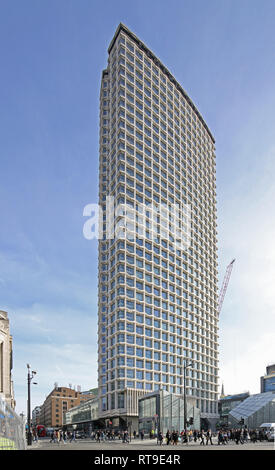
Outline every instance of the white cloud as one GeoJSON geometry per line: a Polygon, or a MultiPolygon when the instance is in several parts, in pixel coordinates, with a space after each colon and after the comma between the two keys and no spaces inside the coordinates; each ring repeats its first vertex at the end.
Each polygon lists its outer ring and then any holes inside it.
{"type": "Polygon", "coordinates": [[[97,346],[91,343],[90,345],[73,343],[59,344],[54,345],[35,343],[31,345],[25,344],[18,346],[14,367],[16,371],[15,398],[16,398],[16,410],[19,414],[23,411],[26,415],[27,369],[26,364],[30,363],[32,369],[38,371],[35,380],[39,385],[32,385],[31,394],[32,409],[42,404],[48,394],[52,391],[55,381],[61,386],[69,386],[70,383],[75,387],[80,384],[83,391],[97,386],[97,346]]]}
{"type": "Polygon", "coordinates": [[[17,413],[26,412],[26,400],[27,392],[26,383],[27,371],[26,364],[30,363],[33,369],[38,371],[36,378],[38,385],[32,387],[32,407],[42,404],[45,398],[50,392],[56,382],[67,387],[70,382],[74,385],[81,385],[83,390],[97,386],[97,289],[92,285],[91,280],[72,271],[59,269],[58,273],[28,245],[28,251],[17,254],[0,253],[1,274],[12,294],[9,301],[3,307],[8,313],[10,321],[10,328],[13,339],[13,354],[14,360],[13,375],[17,413]]]}
{"type": "MultiPolygon", "coordinates": [[[[260,376],[264,375],[266,366],[271,362],[275,362],[275,247],[275,223],[274,212],[275,190],[274,178],[275,170],[274,159],[275,153],[273,148],[269,155],[263,160],[266,166],[265,173],[256,178],[257,185],[248,187],[244,185],[243,198],[237,190],[235,195],[231,200],[224,204],[221,216],[222,228],[219,235],[222,257],[222,275],[225,270],[225,266],[234,256],[236,258],[220,318],[220,383],[225,382],[225,392],[234,393],[249,389],[251,393],[258,393],[260,389],[260,376]]],[[[231,183],[234,195],[234,182],[231,183]]]]}
{"type": "Polygon", "coordinates": [[[274,339],[274,332],[267,332],[254,338],[250,337],[243,341],[241,335],[237,335],[235,330],[229,331],[223,337],[224,342],[231,346],[221,350],[221,357],[222,367],[221,372],[226,394],[240,393],[246,391],[250,391],[250,393],[260,393],[260,377],[265,374],[265,366],[275,362],[274,339]]]}

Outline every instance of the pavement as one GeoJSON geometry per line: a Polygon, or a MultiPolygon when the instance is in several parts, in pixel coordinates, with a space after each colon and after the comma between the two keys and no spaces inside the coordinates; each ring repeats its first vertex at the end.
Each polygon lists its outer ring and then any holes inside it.
{"type": "Polygon", "coordinates": [[[226,445],[218,445],[215,437],[213,441],[213,445],[200,445],[200,443],[192,441],[187,444],[179,443],[176,445],[171,445],[167,446],[165,443],[161,446],[157,445],[155,440],[145,439],[142,441],[139,439],[134,439],[129,443],[122,443],[121,440],[117,439],[113,441],[106,441],[98,443],[90,439],[80,439],[73,442],[61,443],[50,443],[50,438],[41,438],[37,443],[33,443],[32,446],[27,447],[27,450],[35,451],[38,450],[82,450],[94,451],[101,450],[122,450],[120,449],[129,450],[160,450],[160,449],[171,452],[171,451],[186,450],[240,450],[275,450],[275,443],[271,442],[261,442],[241,444],[238,445],[234,442],[230,442],[226,445]]]}

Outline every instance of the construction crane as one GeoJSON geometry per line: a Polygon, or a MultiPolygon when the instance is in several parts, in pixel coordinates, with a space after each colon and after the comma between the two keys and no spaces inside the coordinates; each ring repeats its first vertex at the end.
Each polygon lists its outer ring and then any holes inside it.
{"type": "Polygon", "coordinates": [[[222,286],[219,297],[218,310],[218,315],[219,315],[221,310],[226,292],[230,278],[234,262],[235,262],[235,260],[234,258],[228,266],[227,266],[225,275],[224,277],[222,286]]]}

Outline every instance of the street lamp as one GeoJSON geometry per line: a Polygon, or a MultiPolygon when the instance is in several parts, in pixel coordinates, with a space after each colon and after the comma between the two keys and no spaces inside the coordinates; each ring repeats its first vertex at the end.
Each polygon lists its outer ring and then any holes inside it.
{"type": "Polygon", "coordinates": [[[187,428],[187,411],[186,394],[186,369],[194,364],[192,362],[188,364],[187,364],[185,360],[184,365],[184,429],[186,434],[187,428]]]}
{"type": "MultiPolygon", "coordinates": [[[[27,443],[28,445],[32,445],[32,441],[31,424],[31,392],[30,387],[32,379],[33,379],[34,375],[36,375],[36,371],[30,371],[30,366],[31,365],[27,364],[28,373],[27,377],[28,391],[27,413],[28,432],[27,433],[27,443]]],[[[37,384],[35,381],[33,384],[37,384]]]]}

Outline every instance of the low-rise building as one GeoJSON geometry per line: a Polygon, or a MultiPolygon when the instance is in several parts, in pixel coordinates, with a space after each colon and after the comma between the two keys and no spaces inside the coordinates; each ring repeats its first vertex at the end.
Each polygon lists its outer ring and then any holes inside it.
{"type": "Polygon", "coordinates": [[[47,427],[62,427],[65,423],[64,414],[69,410],[74,407],[83,403],[92,398],[92,396],[90,393],[86,395],[79,391],[66,387],[58,387],[57,384],[50,394],[49,394],[41,407],[40,416],[40,423],[47,427]]]}
{"type": "Polygon", "coordinates": [[[266,392],[263,393],[252,395],[243,401],[229,413],[228,419],[230,424],[230,427],[234,428],[238,427],[242,424],[246,426],[250,429],[255,429],[260,427],[264,423],[275,423],[275,392],[266,392]]]}
{"type": "Polygon", "coordinates": [[[65,414],[65,418],[64,423],[69,430],[74,429],[81,430],[85,433],[89,434],[93,431],[103,426],[103,423],[100,422],[98,416],[98,399],[99,398],[95,397],[69,410],[65,414]]]}
{"type": "Polygon", "coordinates": [[[7,312],[0,310],[0,397],[10,406],[14,409],[15,405],[13,385],[12,376],[13,358],[12,337],[10,333],[10,326],[7,312]]]}
{"type": "MultiPolygon", "coordinates": [[[[184,428],[184,400],[183,396],[172,394],[164,390],[161,390],[150,393],[139,399],[139,427],[138,432],[142,431],[146,434],[153,430],[155,431],[159,430],[165,434],[169,430],[175,430],[181,432],[184,428]]],[[[186,418],[188,423],[187,429],[201,429],[201,416],[200,409],[196,407],[196,397],[188,396],[186,398],[186,408],[187,414],[186,418]]]]}
{"type": "Polygon", "coordinates": [[[218,427],[228,427],[229,425],[228,417],[230,412],[237,406],[246,399],[250,396],[249,392],[246,392],[242,393],[233,395],[221,396],[221,397],[218,403],[218,410],[220,417],[218,424],[217,422],[218,427]]]}
{"type": "Polygon", "coordinates": [[[269,392],[271,391],[275,391],[275,364],[273,364],[266,367],[266,375],[261,377],[261,393],[269,392]]]}

